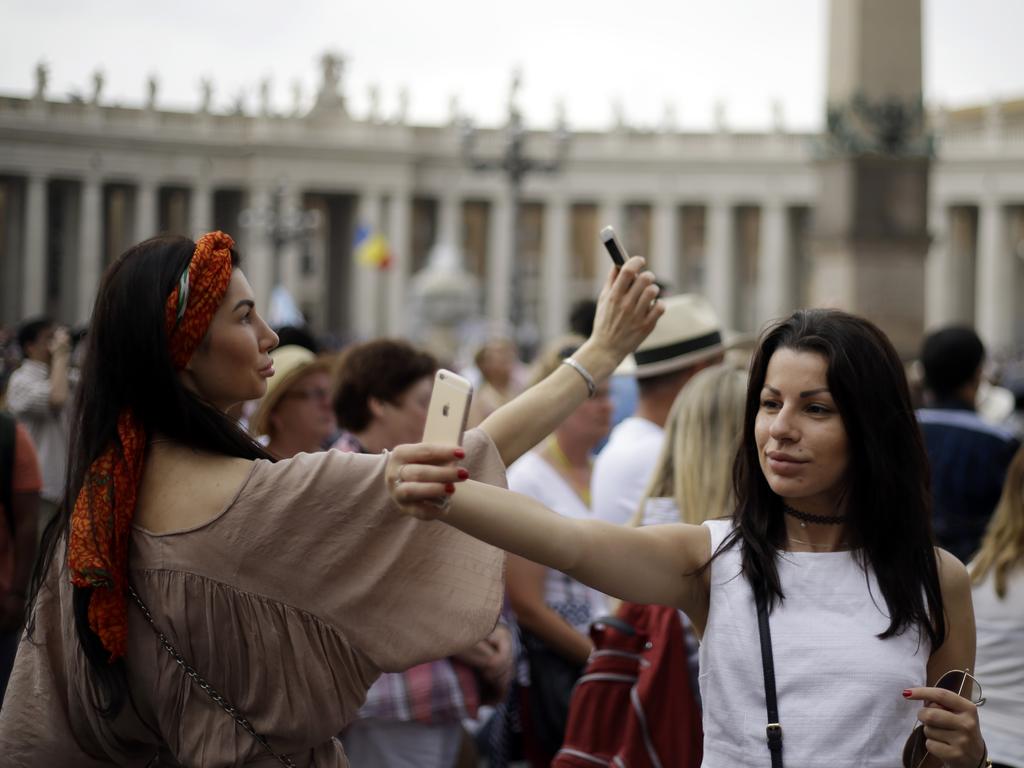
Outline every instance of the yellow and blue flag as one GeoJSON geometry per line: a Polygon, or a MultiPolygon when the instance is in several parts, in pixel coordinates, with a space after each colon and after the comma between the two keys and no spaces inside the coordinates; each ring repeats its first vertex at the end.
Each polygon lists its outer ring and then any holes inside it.
{"type": "Polygon", "coordinates": [[[361,225],[357,227],[354,239],[354,249],[357,263],[363,266],[380,270],[386,270],[390,267],[392,259],[392,253],[387,240],[382,234],[374,232],[369,226],[361,225]]]}

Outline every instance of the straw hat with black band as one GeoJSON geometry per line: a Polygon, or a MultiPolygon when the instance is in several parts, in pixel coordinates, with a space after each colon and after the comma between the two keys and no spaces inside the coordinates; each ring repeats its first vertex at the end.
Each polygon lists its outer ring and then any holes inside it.
{"type": "Polygon", "coordinates": [[[328,361],[318,357],[308,349],[297,345],[287,345],[273,350],[270,354],[274,364],[275,374],[267,382],[267,389],[250,421],[250,432],[254,435],[270,434],[270,414],[295,383],[308,373],[319,371],[328,371],[330,366],[328,361]]]}
{"type": "Polygon", "coordinates": [[[639,346],[634,353],[626,358],[614,373],[624,375],[634,375],[638,380],[677,371],[722,354],[727,348],[723,338],[723,332],[717,315],[706,298],[697,294],[682,294],[664,298],[665,311],[652,332],[639,346]]]}

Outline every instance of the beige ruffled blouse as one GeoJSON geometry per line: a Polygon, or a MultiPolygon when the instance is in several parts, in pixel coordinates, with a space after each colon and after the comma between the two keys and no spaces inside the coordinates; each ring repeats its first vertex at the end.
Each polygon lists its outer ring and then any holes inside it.
{"type": "MultiPolygon", "coordinates": [[[[502,599],[503,553],[440,522],[423,522],[402,516],[387,497],[383,456],[328,451],[277,462],[257,461],[231,503],[211,521],[195,528],[161,535],[135,529],[130,556],[131,578],[158,626],[191,664],[268,738],[275,751],[288,754],[296,765],[339,768],[349,765],[336,736],[353,717],[377,675],[459,652],[486,635],[495,625],[502,599]]],[[[75,635],[68,575],[56,563],[35,607],[35,630],[32,640],[23,637],[0,717],[0,753],[4,766],[40,767],[148,766],[159,749],[163,764],[203,767],[278,764],[189,678],[161,646],[139,610],[130,606],[128,674],[132,697],[115,720],[105,719],[96,708],[98,689],[75,635]]],[[[476,430],[466,433],[466,465],[474,479],[504,486],[504,466],[487,434],[476,430]]]]}

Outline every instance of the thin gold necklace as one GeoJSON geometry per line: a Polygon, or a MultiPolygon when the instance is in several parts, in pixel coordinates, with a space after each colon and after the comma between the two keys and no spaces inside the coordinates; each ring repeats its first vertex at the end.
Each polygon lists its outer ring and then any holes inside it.
{"type": "MultiPolygon", "coordinates": [[[[812,543],[812,542],[802,540],[787,536],[789,542],[802,544],[807,546],[820,548],[830,545],[812,543]]],[[[840,541],[837,546],[843,549],[850,549],[847,541],[840,541]]],[[[840,548],[833,551],[842,551],[840,548]]]]}
{"type": "MultiPolygon", "coordinates": [[[[577,469],[572,463],[561,447],[558,443],[556,436],[553,433],[548,439],[547,444],[548,450],[559,465],[568,472],[577,469]]],[[[574,489],[586,506],[590,509],[591,503],[591,495],[589,487],[585,488],[577,488],[570,480],[570,484],[574,489]]],[[[592,461],[588,458],[588,465],[592,465],[592,461]]]]}

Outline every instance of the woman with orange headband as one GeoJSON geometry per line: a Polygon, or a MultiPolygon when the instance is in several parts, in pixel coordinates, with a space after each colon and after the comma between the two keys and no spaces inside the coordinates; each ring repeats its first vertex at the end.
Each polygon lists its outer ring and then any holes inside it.
{"type": "Polygon", "coordinates": [[[505,466],[551,431],[652,328],[662,310],[652,276],[637,258],[608,275],[592,337],[559,371],[471,431],[431,475],[444,484],[444,498],[436,498],[437,485],[404,479],[391,454],[365,455],[330,451],[276,462],[225,413],[232,405],[263,395],[277,337],[259,316],[229,236],[215,231],[194,243],[184,238],[155,238],[133,247],[109,267],[99,290],[75,412],[65,505],[46,534],[26,629],[0,716],[0,750],[6,766],[239,765],[347,766],[336,735],[351,719],[376,675],[461,651],[491,631],[501,604],[502,553],[449,527],[404,518],[390,499],[386,476],[409,497],[446,507],[456,483],[469,477],[502,485],[505,466]]]}

